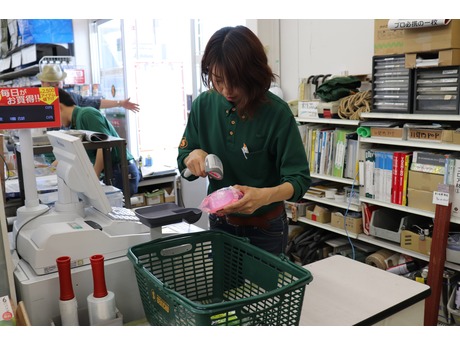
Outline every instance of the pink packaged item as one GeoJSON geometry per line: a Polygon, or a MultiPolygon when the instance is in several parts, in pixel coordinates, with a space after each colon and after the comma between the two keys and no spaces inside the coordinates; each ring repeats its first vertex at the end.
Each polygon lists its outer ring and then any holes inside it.
{"type": "Polygon", "coordinates": [[[237,201],[243,197],[244,194],[232,187],[226,187],[218,190],[210,194],[201,202],[200,207],[201,210],[208,213],[215,213],[220,210],[226,206],[231,204],[237,201]]]}

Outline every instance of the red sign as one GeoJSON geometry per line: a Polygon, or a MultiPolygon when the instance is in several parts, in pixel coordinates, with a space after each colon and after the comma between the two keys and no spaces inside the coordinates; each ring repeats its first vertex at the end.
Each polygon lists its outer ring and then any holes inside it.
{"type": "Polygon", "coordinates": [[[13,87],[11,88],[0,88],[0,129],[44,128],[55,128],[61,126],[58,92],[57,88],[49,87],[31,88],[33,87],[13,87]]]}

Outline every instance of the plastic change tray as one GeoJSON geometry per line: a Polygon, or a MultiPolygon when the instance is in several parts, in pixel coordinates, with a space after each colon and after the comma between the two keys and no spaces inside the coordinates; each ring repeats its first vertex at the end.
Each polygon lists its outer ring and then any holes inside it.
{"type": "Polygon", "coordinates": [[[197,222],[201,217],[202,212],[200,209],[192,208],[184,208],[179,206],[174,203],[163,203],[156,205],[148,206],[136,209],[134,212],[143,224],[151,228],[177,223],[184,221],[190,224],[197,222]]]}

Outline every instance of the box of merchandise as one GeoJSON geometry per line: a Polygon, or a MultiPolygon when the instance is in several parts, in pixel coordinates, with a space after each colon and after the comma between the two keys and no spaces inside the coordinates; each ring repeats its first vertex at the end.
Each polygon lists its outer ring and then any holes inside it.
{"type": "Polygon", "coordinates": [[[436,142],[441,142],[442,140],[442,134],[443,130],[441,129],[436,129],[416,128],[407,128],[407,140],[425,141],[436,142]]]}
{"type": "Polygon", "coordinates": [[[301,203],[291,202],[285,201],[285,207],[286,211],[291,213],[291,218],[293,221],[297,221],[299,217],[305,217],[306,215],[306,208],[308,205],[312,205],[312,203],[301,203]]]}
{"type": "Polygon", "coordinates": [[[358,234],[363,232],[362,217],[355,217],[347,216],[344,225],[344,215],[343,215],[339,212],[333,212],[331,216],[331,226],[344,230],[346,229],[347,231],[358,234]]]}
{"type": "Polygon", "coordinates": [[[374,55],[378,56],[385,55],[403,54],[405,51],[405,30],[392,30],[388,28],[388,19],[374,19],[374,55]]]}
{"type": "Polygon", "coordinates": [[[163,203],[164,203],[164,190],[162,189],[157,189],[151,192],[148,192],[144,194],[145,196],[146,204],[147,206],[152,205],[163,203]]]}
{"type": "Polygon", "coordinates": [[[143,193],[136,193],[138,194],[134,194],[131,198],[131,206],[134,207],[138,207],[145,206],[146,204],[145,200],[147,199],[143,193]]]}
{"type": "Polygon", "coordinates": [[[449,49],[447,50],[443,50],[431,52],[419,53],[409,53],[405,54],[405,67],[410,69],[415,68],[421,67],[419,61],[424,62],[432,61],[431,65],[425,67],[444,66],[456,66],[460,65],[460,49],[449,49]]]}
{"type": "Polygon", "coordinates": [[[404,47],[404,53],[425,52],[452,49],[460,49],[460,19],[451,19],[447,25],[424,27],[409,29],[404,29],[404,38],[405,42],[404,47]]]}
{"type": "Polygon", "coordinates": [[[370,129],[371,133],[371,137],[376,138],[386,138],[406,140],[406,132],[404,128],[390,127],[371,127],[370,129]]]}
{"type": "Polygon", "coordinates": [[[438,184],[442,184],[444,179],[443,175],[427,173],[423,172],[409,170],[408,181],[408,188],[424,191],[433,192],[438,190],[438,184]]]}
{"type": "Polygon", "coordinates": [[[406,206],[410,207],[428,211],[435,212],[436,206],[433,202],[433,192],[408,188],[408,196],[407,194],[408,205],[406,206]]]}
{"type": "Polygon", "coordinates": [[[321,223],[329,223],[331,220],[331,211],[328,209],[324,207],[317,205],[308,205],[306,211],[306,218],[321,223]]]}
{"type": "MultiPolygon", "coordinates": [[[[442,133],[441,137],[441,141],[446,143],[460,145],[460,131],[456,130],[443,130],[442,133]]],[[[460,66],[460,61],[459,64],[460,66]]]]}
{"type": "Polygon", "coordinates": [[[401,233],[400,246],[403,248],[427,255],[430,255],[430,252],[432,240],[431,237],[427,236],[421,237],[419,234],[409,230],[402,230],[401,233]]]}

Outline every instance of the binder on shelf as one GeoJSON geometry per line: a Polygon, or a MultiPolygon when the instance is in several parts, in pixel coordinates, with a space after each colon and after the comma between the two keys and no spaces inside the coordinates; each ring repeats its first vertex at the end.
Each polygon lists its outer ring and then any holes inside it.
{"type": "Polygon", "coordinates": [[[375,182],[374,178],[375,174],[374,169],[375,171],[375,152],[371,149],[367,149],[365,152],[365,179],[364,183],[365,197],[368,198],[374,199],[375,197],[375,182]]]}
{"type": "Polygon", "coordinates": [[[333,162],[332,176],[343,178],[344,177],[344,173],[345,159],[347,147],[347,135],[352,131],[348,129],[336,128],[334,136],[334,142],[333,146],[334,146],[333,162]]]}

